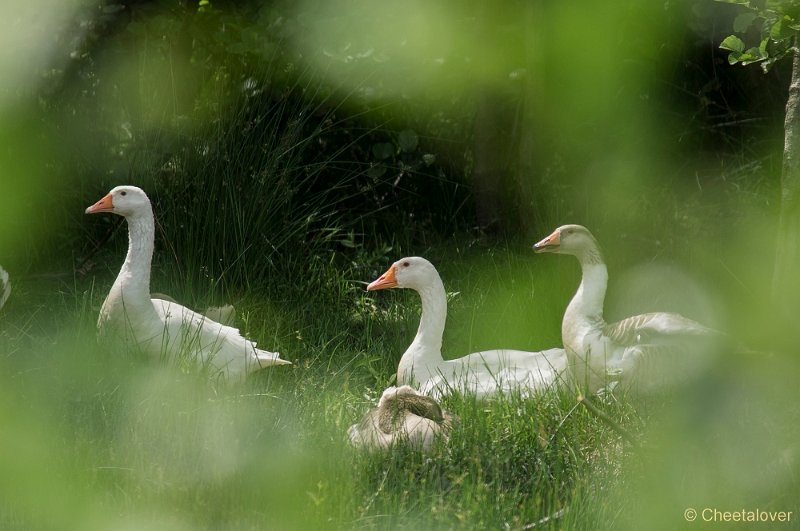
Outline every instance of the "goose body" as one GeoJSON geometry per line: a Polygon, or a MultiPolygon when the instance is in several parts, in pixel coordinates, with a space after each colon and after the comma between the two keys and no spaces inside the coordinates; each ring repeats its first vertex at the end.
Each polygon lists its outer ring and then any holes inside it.
{"type": "Polygon", "coordinates": [[[229,381],[242,381],[248,373],[270,366],[290,363],[279,358],[279,354],[258,349],[256,343],[242,336],[236,328],[222,324],[172,301],[150,297],[150,277],[154,240],[154,219],[149,199],[141,189],[131,186],[121,186],[115,188],[95,204],[86,209],[86,213],[110,212],[126,217],[129,231],[129,247],[125,261],[101,308],[98,327],[102,335],[134,342],[142,351],[154,356],[163,356],[196,364],[213,376],[220,375],[229,381]]]}
{"type": "Polygon", "coordinates": [[[418,392],[410,386],[405,385],[398,387],[389,387],[382,394],[377,407],[367,412],[360,422],[351,426],[348,431],[349,440],[355,447],[371,449],[387,449],[396,444],[403,442],[415,448],[428,452],[437,437],[447,438],[452,422],[452,416],[441,408],[434,399],[418,392]]]}
{"type": "Polygon", "coordinates": [[[602,315],[608,275],[598,244],[588,229],[579,225],[564,225],[533,246],[536,252],[548,252],[574,255],[582,267],[582,279],[577,291],[567,307],[562,322],[562,337],[574,380],[588,388],[590,392],[595,392],[613,381],[635,382],[640,390],[650,390],[682,379],[699,370],[708,358],[704,356],[713,342],[721,337],[720,333],[676,313],[657,312],[633,316],[611,324],[607,323],[602,315]]]}
{"type": "Polygon", "coordinates": [[[474,394],[481,398],[504,392],[517,391],[527,396],[545,390],[560,380],[567,364],[564,350],[556,348],[535,352],[505,349],[481,351],[453,360],[444,360],[441,353],[442,340],[446,318],[447,306],[446,294],[439,274],[430,262],[420,257],[408,257],[397,261],[380,277],[367,287],[369,291],[397,287],[413,289],[419,293],[422,303],[422,313],[418,330],[414,340],[402,356],[398,366],[397,381],[400,385],[416,384],[422,393],[438,397],[457,391],[474,394]]]}

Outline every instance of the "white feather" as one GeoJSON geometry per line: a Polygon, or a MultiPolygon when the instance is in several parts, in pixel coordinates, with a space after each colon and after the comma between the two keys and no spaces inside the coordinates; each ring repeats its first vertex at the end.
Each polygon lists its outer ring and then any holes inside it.
{"type": "Polygon", "coordinates": [[[371,288],[396,287],[410,288],[418,292],[422,301],[422,313],[416,337],[402,356],[398,366],[397,379],[399,384],[418,384],[420,391],[437,398],[455,391],[470,393],[482,398],[501,393],[513,391],[526,396],[542,392],[561,382],[567,366],[567,359],[564,349],[555,348],[537,352],[503,349],[478,352],[453,360],[444,360],[441,353],[441,347],[447,311],[447,298],[440,276],[433,265],[426,259],[419,257],[408,257],[397,261],[381,278],[370,284],[371,288]],[[380,281],[390,275],[396,279],[396,284],[392,285],[380,281]]]}
{"type": "Polygon", "coordinates": [[[564,225],[533,247],[538,251],[573,255],[579,260],[582,270],[582,279],[577,291],[567,307],[562,322],[562,338],[570,363],[570,369],[576,381],[593,392],[606,387],[614,380],[635,386],[639,391],[650,391],[678,383],[702,372],[710,362],[713,342],[721,338],[721,334],[679,314],[659,312],[633,316],[612,324],[607,324],[602,316],[608,277],[607,269],[596,240],[586,228],[578,225],[564,225]]]}
{"type": "Polygon", "coordinates": [[[154,236],[154,221],[149,199],[141,189],[130,186],[116,187],[103,199],[94,206],[87,209],[87,213],[111,211],[126,218],[129,230],[129,247],[126,259],[101,309],[98,325],[102,334],[133,341],[140,349],[153,356],[163,356],[200,366],[212,377],[219,375],[228,380],[242,381],[248,373],[273,365],[290,364],[285,360],[280,359],[279,354],[258,349],[256,343],[242,336],[238,329],[216,322],[209,317],[195,312],[175,302],[151,297],[149,288],[154,236]],[[100,203],[108,199],[108,205],[113,204],[113,211],[100,203]]]}

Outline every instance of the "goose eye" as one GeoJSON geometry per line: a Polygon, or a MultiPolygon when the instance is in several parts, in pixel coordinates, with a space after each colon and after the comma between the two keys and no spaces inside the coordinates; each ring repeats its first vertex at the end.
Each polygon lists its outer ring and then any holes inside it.
{"type": "Polygon", "coordinates": [[[127,192],[126,191],[122,191],[121,190],[120,195],[125,196],[127,195],[127,192]]]}
{"type": "Polygon", "coordinates": [[[407,261],[406,261],[402,263],[402,266],[405,267],[409,267],[410,265],[411,264],[407,261]]]}

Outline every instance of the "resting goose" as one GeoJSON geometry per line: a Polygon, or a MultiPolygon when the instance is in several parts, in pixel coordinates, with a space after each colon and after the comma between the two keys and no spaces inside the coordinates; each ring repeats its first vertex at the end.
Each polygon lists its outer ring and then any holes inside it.
{"type": "Polygon", "coordinates": [[[380,277],[368,285],[367,291],[398,287],[414,289],[421,296],[422,312],[416,337],[402,356],[397,370],[397,383],[401,385],[418,384],[421,392],[438,398],[455,390],[475,394],[480,398],[503,392],[515,390],[527,395],[547,389],[559,380],[567,365],[566,355],[563,349],[554,348],[539,352],[532,352],[506,349],[477,352],[458,359],[444,361],[441,352],[441,348],[447,310],[446,293],[440,277],[434,266],[426,259],[419,257],[408,257],[397,261],[380,277]]]}
{"type": "Polygon", "coordinates": [[[151,297],[149,289],[152,257],[154,246],[154,217],[149,199],[141,189],[133,186],[118,186],[86,210],[87,214],[109,212],[126,217],[129,233],[129,247],[125,261],[101,308],[98,324],[101,333],[132,340],[144,351],[152,355],[174,358],[185,356],[191,361],[208,370],[211,376],[220,375],[230,381],[242,381],[248,373],[273,365],[290,364],[276,353],[257,349],[255,343],[243,337],[236,328],[221,324],[174,302],[151,297]]]}
{"type": "Polygon", "coordinates": [[[635,382],[638,390],[651,390],[674,382],[699,369],[701,364],[707,362],[710,342],[722,338],[722,334],[675,313],[649,313],[630,317],[610,325],[603,319],[603,307],[608,278],[607,269],[595,238],[585,227],[578,225],[564,225],[533,246],[537,253],[545,252],[574,255],[582,267],[582,281],[576,293],[567,307],[562,322],[562,338],[567,354],[572,375],[576,382],[585,386],[594,393],[613,381],[635,382]]]}
{"type": "Polygon", "coordinates": [[[8,272],[1,267],[0,268],[0,309],[4,306],[10,295],[11,291],[11,285],[8,272]]]}
{"type": "Polygon", "coordinates": [[[404,442],[415,448],[426,451],[430,450],[436,437],[447,439],[452,423],[452,416],[441,408],[433,398],[421,394],[411,387],[404,385],[399,387],[389,387],[382,394],[377,407],[369,411],[358,424],[352,425],[348,430],[350,442],[356,447],[371,449],[387,449],[397,443],[404,442]]]}

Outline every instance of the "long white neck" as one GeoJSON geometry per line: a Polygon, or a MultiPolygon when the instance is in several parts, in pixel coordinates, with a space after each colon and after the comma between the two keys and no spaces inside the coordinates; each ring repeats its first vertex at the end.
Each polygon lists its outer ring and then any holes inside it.
{"type": "Polygon", "coordinates": [[[604,324],[603,315],[604,298],[606,292],[608,277],[607,269],[598,248],[594,247],[585,249],[585,252],[576,255],[580,263],[582,271],[582,278],[581,283],[576,293],[566,309],[564,319],[572,319],[587,320],[600,325],[604,324]]]}
{"type": "Polygon", "coordinates": [[[442,341],[447,313],[447,302],[445,290],[440,278],[436,276],[430,284],[416,290],[420,296],[422,304],[422,312],[417,333],[413,341],[401,358],[398,368],[398,384],[404,384],[411,383],[412,379],[418,383],[422,383],[430,377],[438,373],[438,369],[444,361],[441,352],[442,341]]]}
{"type": "Polygon", "coordinates": [[[126,258],[108,297],[121,297],[123,305],[151,306],[150,297],[150,282],[151,264],[154,247],[154,220],[152,212],[149,208],[145,213],[127,217],[129,240],[129,245],[126,258]]]}
{"type": "Polygon", "coordinates": [[[565,318],[567,314],[573,314],[596,321],[603,321],[603,308],[608,276],[605,264],[582,264],[582,281],[576,293],[569,304],[565,313],[565,318]]]}

